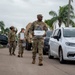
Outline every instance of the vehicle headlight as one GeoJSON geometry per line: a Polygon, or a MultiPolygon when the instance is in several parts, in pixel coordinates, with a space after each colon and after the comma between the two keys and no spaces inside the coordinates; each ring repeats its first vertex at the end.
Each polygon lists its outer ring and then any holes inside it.
{"type": "Polygon", "coordinates": [[[69,42],[64,43],[68,46],[70,46],[72,44],[69,42]]]}
{"type": "Polygon", "coordinates": [[[75,43],[68,42],[64,43],[68,46],[72,46],[75,47],[75,43]]]}

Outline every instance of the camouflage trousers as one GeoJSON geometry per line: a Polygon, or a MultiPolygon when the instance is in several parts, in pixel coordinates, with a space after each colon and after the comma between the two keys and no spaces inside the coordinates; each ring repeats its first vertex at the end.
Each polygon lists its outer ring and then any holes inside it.
{"type": "Polygon", "coordinates": [[[14,54],[16,47],[16,42],[15,41],[11,41],[10,44],[9,48],[9,52],[10,54],[14,54]]]}
{"type": "Polygon", "coordinates": [[[24,46],[23,48],[22,43],[19,43],[19,48],[18,55],[23,55],[24,51],[24,46]]]}
{"type": "Polygon", "coordinates": [[[43,46],[44,44],[43,39],[33,39],[33,43],[32,46],[33,44],[32,54],[32,58],[35,59],[36,57],[37,50],[38,50],[39,58],[41,61],[43,58],[43,46]]]}

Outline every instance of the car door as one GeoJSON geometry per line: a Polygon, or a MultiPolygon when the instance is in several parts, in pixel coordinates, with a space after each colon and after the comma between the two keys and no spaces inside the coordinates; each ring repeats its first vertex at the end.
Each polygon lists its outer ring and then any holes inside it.
{"type": "Polygon", "coordinates": [[[61,30],[59,29],[57,34],[54,36],[58,36],[58,39],[54,38],[55,42],[54,40],[54,46],[55,44],[54,50],[57,57],[58,55],[58,51],[61,39],[61,30]]]}
{"type": "Polygon", "coordinates": [[[50,43],[50,47],[52,51],[51,51],[53,55],[57,55],[58,54],[58,50],[59,42],[58,44],[59,41],[55,38],[54,37],[59,35],[59,29],[56,29],[54,32],[53,36],[51,38],[50,43]]]}

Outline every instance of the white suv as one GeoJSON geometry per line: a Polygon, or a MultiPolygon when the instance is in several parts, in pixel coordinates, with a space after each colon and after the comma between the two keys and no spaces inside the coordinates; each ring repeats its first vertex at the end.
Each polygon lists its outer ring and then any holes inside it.
{"type": "Polygon", "coordinates": [[[67,27],[63,28],[59,28],[55,30],[54,31],[52,35],[49,40],[50,50],[49,48],[48,56],[49,58],[53,58],[55,56],[59,58],[60,63],[63,63],[65,59],[66,60],[75,60],[75,28],[70,27],[67,27]]]}

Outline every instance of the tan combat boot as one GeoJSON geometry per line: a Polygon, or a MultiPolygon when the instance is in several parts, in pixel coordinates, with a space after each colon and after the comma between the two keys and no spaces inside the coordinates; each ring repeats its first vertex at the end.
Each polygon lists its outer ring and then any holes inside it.
{"type": "Polygon", "coordinates": [[[39,64],[37,65],[42,66],[43,66],[42,60],[39,59],[39,64]]]}
{"type": "Polygon", "coordinates": [[[20,55],[17,56],[20,57],[20,55]]]}
{"type": "Polygon", "coordinates": [[[33,58],[32,64],[35,64],[35,58],[33,58]]]}
{"type": "Polygon", "coordinates": [[[23,54],[21,54],[21,57],[23,57],[23,54]]]}

